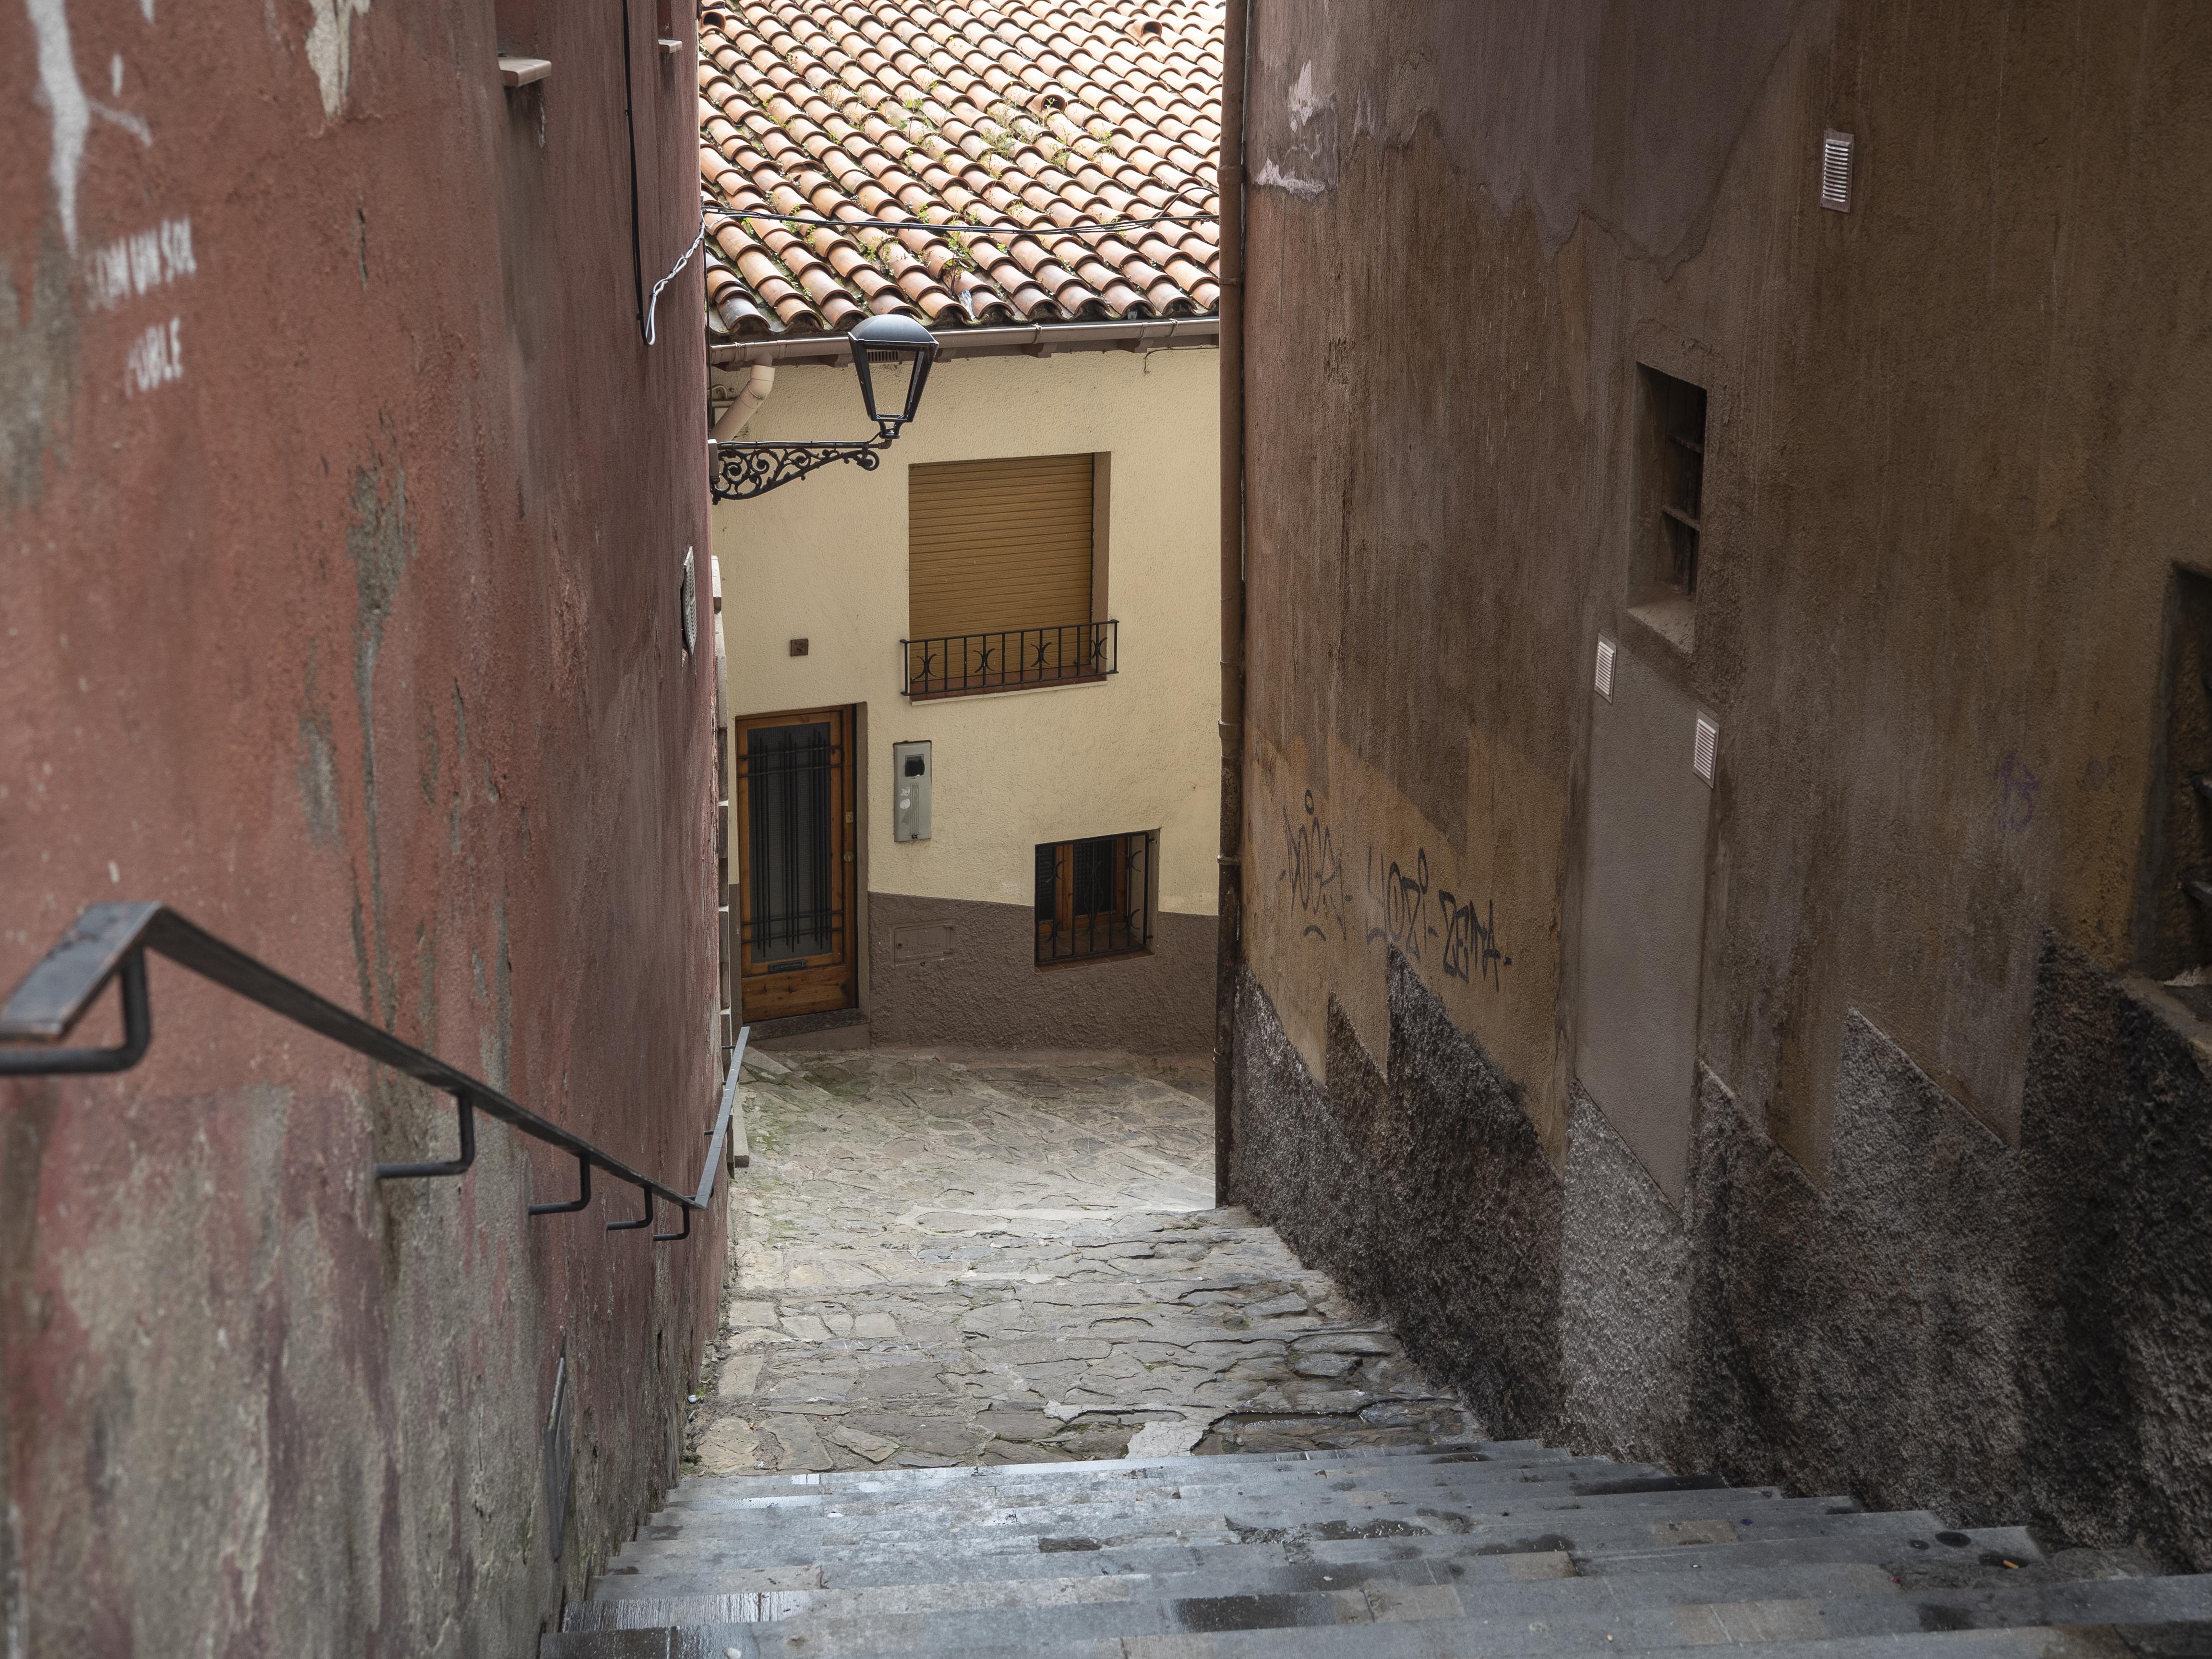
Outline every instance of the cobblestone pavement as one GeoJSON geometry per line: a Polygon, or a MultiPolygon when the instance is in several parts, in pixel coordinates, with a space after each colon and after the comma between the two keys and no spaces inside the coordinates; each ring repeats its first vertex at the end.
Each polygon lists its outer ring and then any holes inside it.
{"type": "Polygon", "coordinates": [[[1212,1210],[1211,1069],[1153,1060],[994,1056],[965,1062],[911,1051],[873,1049],[748,1058],[744,1093],[752,1164],[736,1176],[723,1327],[691,1416],[689,1454],[705,1474],[964,1464],[1415,1443],[1474,1437],[1476,1422],[1420,1377],[1392,1337],[1242,1210],[1212,1210]]]}

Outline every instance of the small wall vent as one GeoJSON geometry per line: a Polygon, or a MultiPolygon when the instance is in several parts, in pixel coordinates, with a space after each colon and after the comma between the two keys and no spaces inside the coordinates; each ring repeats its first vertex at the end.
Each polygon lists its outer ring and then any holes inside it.
{"type": "Polygon", "coordinates": [[[1830,130],[1823,134],[1820,204],[1824,208],[1840,212],[1850,212],[1854,145],[1854,135],[1830,130]]]}
{"type": "Polygon", "coordinates": [[[1596,694],[1611,702],[1616,646],[1613,641],[1601,635],[1597,641],[1595,677],[1595,688],[1596,694]]]}
{"type": "Polygon", "coordinates": [[[1696,719],[1693,741],[1692,768],[1696,775],[1710,787],[1714,783],[1717,757],[1717,724],[1707,715],[1700,714],[1696,719]]]}

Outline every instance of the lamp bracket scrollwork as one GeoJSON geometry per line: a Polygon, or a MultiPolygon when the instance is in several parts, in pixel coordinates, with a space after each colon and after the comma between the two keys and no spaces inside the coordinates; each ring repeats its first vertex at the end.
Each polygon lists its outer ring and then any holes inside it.
{"type": "Polygon", "coordinates": [[[882,432],[870,440],[838,442],[774,441],[712,442],[710,484],[714,501],[745,500],[756,497],[834,463],[848,462],[871,472],[880,465],[881,453],[892,442],[895,432],[882,432]]]}

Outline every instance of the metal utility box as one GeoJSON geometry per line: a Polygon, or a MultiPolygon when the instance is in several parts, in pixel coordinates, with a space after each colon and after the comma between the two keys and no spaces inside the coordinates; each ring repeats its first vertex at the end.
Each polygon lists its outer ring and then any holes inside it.
{"type": "Polygon", "coordinates": [[[893,832],[896,843],[927,839],[931,837],[932,746],[929,741],[895,743],[892,749],[894,775],[893,832]]]}

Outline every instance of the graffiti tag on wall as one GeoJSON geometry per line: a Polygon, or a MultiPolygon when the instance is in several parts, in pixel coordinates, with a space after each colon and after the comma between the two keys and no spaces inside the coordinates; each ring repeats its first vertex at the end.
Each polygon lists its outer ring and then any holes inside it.
{"type": "Polygon", "coordinates": [[[1368,942],[1382,941],[1395,946],[1416,962],[1423,958],[1426,941],[1437,936],[1428,912],[1430,878],[1425,848],[1419,850],[1413,872],[1408,874],[1395,860],[1389,862],[1378,886],[1379,853],[1370,846],[1367,860],[1368,924],[1364,936],[1368,942]]]}
{"type": "Polygon", "coordinates": [[[1328,938],[1328,928],[1334,924],[1340,937],[1345,936],[1341,860],[1334,851],[1332,830],[1317,817],[1312,790],[1304,792],[1304,821],[1296,825],[1284,808],[1285,866],[1278,879],[1289,884],[1292,904],[1302,922],[1302,937],[1328,938]]]}
{"type": "Polygon", "coordinates": [[[1478,920],[1473,901],[1457,902],[1450,892],[1440,890],[1437,897],[1446,921],[1442,965],[1445,975],[1468,981],[1477,976],[1502,990],[1502,968],[1511,963],[1498,945],[1494,916],[1494,902],[1486,907],[1484,918],[1478,920]]]}
{"type": "MultiPolygon", "coordinates": [[[[1433,886],[1425,846],[1417,849],[1410,870],[1370,845],[1366,856],[1364,940],[1394,945],[1418,963],[1434,957],[1445,977],[1503,987],[1503,969],[1512,963],[1499,944],[1492,901],[1479,912],[1475,902],[1433,886]]],[[[1312,790],[1304,792],[1302,818],[1282,808],[1284,854],[1278,880],[1286,890],[1304,939],[1348,939],[1347,893],[1331,826],[1319,816],[1312,790]]]]}
{"type": "Polygon", "coordinates": [[[2008,750],[1994,774],[2000,786],[1998,820],[2003,829],[2015,832],[2026,830],[2033,821],[2041,779],[2020,759],[2016,750],[2008,750]]]}

